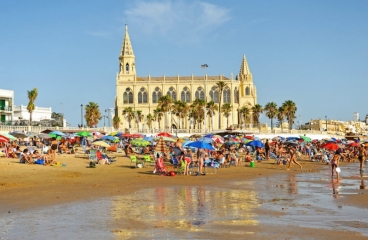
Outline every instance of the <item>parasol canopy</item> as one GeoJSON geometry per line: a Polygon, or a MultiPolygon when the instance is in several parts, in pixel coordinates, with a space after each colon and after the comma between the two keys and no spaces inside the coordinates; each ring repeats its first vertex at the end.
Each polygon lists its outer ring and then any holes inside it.
{"type": "Polygon", "coordinates": [[[167,152],[167,147],[165,142],[162,137],[157,141],[155,149],[156,152],[162,152],[160,153],[167,152]]]}
{"type": "Polygon", "coordinates": [[[97,142],[93,142],[92,144],[98,146],[109,148],[111,146],[109,144],[103,141],[95,141],[97,142]]]}
{"type": "Polygon", "coordinates": [[[198,148],[202,149],[215,150],[215,148],[211,145],[208,143],[201,141],[197,141],[190,143],[185,146],[190,147],[198,148]]]}

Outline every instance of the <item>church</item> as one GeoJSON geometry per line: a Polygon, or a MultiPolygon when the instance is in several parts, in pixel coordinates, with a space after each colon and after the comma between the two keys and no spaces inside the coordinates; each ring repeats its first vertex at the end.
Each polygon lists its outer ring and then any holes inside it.
{"type": "MultiPolygon", "coordinates": [[[[228,77],[222,75],[216,76],[193,76],[193,74],[188,76],[164,76],[154,77],[149,75],[146,77],[138,77],[135,61],[135,57],[128,32],[128,26],[126,25],[124,38],[119,58],[119,69],[116,78],[115,116],[120,118],[119,128],[127,129],[131,128],[143,130],[150,128],[146,120],[146,116],[150,114],[154,116],[154,112],[158,105],[160,97],[167,95],[174,101],[179,100],[185,102],[189,106],[198,98],[208,102],[212,101],[218,105],[220,99],[216,83],[222,81],[227,83],[222,93],[221,106],[226,103],[230,103],[231,109],[229,116],[225,118],[222,113],[219,127],[219,111],[207,113],[201,126],[196,126],[197,129],[208,129],[215,130],[224,129],[228,126],[236,124],[243,124],[245,120],[240,117],[238,110],[246,105],[249,109],[257,103],[257,93],[245,55],[243,57],[238,75],[234,78],[232,74],[228,77]],[[135,111],[140,111],[144,118],[139,121],[137,116],[132,122],[130,127],[123,110],[130,107],[135,111]]],[[[152,128],[157,129],[160,127],[183,129],[193,128],[193,121],[190,117],[181,124],[182,120],[175,115],[168,112],[166,116],[161,118],[159,123],[157,120],[152,123],[152,128]]]]}

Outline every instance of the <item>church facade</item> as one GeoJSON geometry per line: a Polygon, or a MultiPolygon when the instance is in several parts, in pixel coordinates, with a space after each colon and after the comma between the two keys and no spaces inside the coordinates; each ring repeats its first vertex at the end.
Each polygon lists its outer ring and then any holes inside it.
{"type": "MultiPolygon", "coordinates": [[[[149,129],[146,119],[147,114],[154,115],[154,111],[158,106],[160,97],[169,95],[173,101],[178,100],[185,102],[190,106],[195,100],[199,98],[208,102],[212,101],[219,105],[219,92],[215,84],[222,80],[227,84],[223,90],[221,102],[221,106],[225,103],[230,103],[232,107],[230,115],[227,119],[221,114],[220,127],[218,121],[219,117],[218,112],[210,112],[204,120],[201,126],[196,125],[196,128],[216,130],[224,129],[228,126],[235,124],[243,124],[245,120],[240,117],[238,110],[245,105],[249,108],[257,104],[257,93],[245,55],[242,60],[239,73],[235,79],[232,75],[228,77],[222,75],[216,76],[178,76],[168,76],[152,77],[149,75],[146,77],[138,77],[135,62],[135,57],[128,32],[128,27],[126,26],[124,38],[119,58],[119,71],[116,78],[115,116],[120,118],[119,128],[124,128],[149,129]],[[143,116],[142,120],[133,119],[130,127],[123,110],[130,107],[135,111],[140,111],[143,116]]],[[[163,116],[159,124],[156,120],[152,124],[152,128],[166,127],[170,127],[186,129],[193,127],[193,120],[188,118],[183,125],[178,117],[168,112],[165,118],[163,116]]]]}

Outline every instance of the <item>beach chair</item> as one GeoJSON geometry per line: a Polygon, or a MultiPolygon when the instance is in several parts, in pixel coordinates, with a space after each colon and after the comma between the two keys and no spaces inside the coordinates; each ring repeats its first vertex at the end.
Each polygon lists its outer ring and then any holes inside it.
{"type": "Polygon", "coordinates": [[[89,160],[93,161],[97,161],[97,150],[94,149],[90,149],[89,151],[89,155],[88,156],[89,160]]]}
{"type": "Polygon", "coordinates": [[[130,155],[130,159],[131,161],[130,166],[131,166],[133,162],[136,169],[137,165],[137,157],[134,155],[130,155]]]}
{"type": "Polygon", "coordinates": [[[144,155],[144,161],[145,163],[149,163],[151,167],[153,164],[154,166],[154,163],[151,158],[150,155],[144,155]]]}

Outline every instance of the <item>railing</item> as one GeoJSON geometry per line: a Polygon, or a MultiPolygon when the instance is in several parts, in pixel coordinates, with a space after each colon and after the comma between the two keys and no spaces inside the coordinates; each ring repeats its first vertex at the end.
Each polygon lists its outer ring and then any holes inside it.
{"type": "Polygon", "coordinates": [[[12,112],[12,107],[10,106],[0,106],[0,111],[5,111],[12,112]]]}

